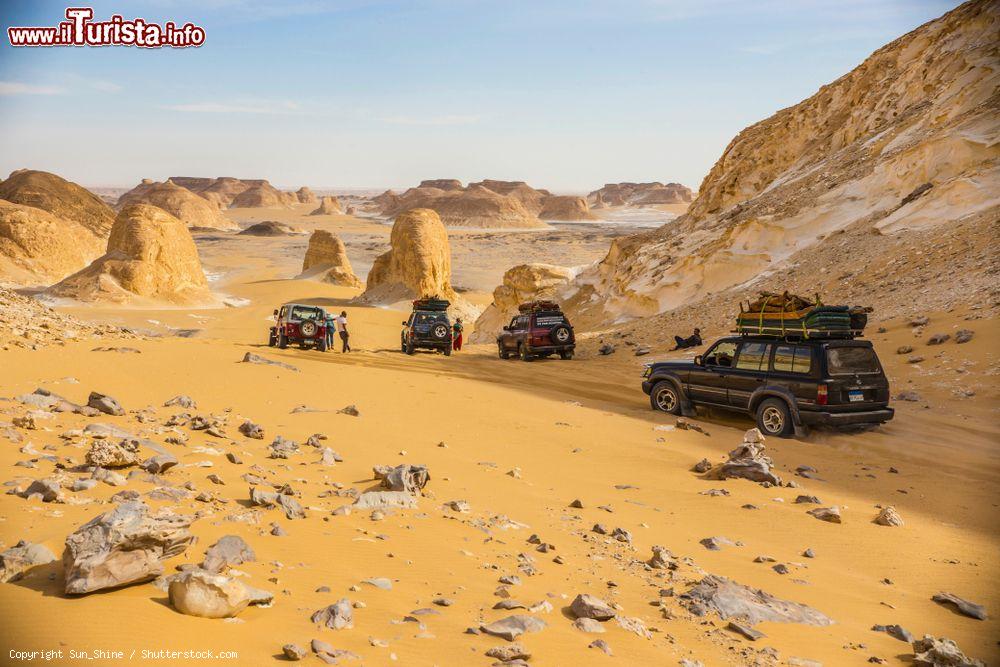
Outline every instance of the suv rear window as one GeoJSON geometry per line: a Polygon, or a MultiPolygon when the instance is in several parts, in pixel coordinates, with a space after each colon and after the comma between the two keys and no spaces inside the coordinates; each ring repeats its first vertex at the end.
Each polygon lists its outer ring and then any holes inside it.
{"type": "Polygon", "coordinates": [[[736,368],[741,369],[758,371],[756,370],[766,369],[770,351],[770,345],[766,343],[743,343],[740,348],[736,364],[736,368]]]}
{"type": "Polygon", "coordinates": [[[321,309],[308,307],[294,306],[291,311],[290,319],[299,319],[303,320],[312,319],[322,319],[322,313],[321,309]]]}
{"type": "Polygon", "coordinates": [[[776,371],[798,373],[809,373],[811,368],[811,348],[806,346],[786,345],[778,345],[776,348],[773,361],[773,369],[776,371]]]}
{"type": "Polygon", "coordinates": [[[868,347],[830,347],[827,352],[828,365],[830,375],[874,374],[879,372],[879,368],[877,358],[873,349],[868,347]]]}

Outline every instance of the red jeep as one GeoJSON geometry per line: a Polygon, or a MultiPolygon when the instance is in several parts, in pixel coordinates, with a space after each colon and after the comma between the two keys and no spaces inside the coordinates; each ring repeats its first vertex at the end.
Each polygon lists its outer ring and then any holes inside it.
{"type": "Polygon", "coordinates": [[[575,339],[572,326],[561,310],[558,304],[550,301],[535,301],[519,305],[519,312],[497,337],[498,352],[501,359],[508,359],[512,354],[524,361],[530,361],[537,357],[547,357],[557,352],[562,360],[572,359],[575,348],[575,339]]]}
{"type": "Polygon", "coordinates": [[[324,353],[331,346],[334,330],[332,319],[322,307],[302,304],[286,304],[273,312],[277,322],[269,331],[269,346],[285,349],[289,343],[297,343],[304,349],[311,346],[324,353]]]}

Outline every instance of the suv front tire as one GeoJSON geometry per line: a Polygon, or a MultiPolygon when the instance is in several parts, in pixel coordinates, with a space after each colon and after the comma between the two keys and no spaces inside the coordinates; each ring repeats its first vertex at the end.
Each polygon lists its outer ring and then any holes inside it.
{"type": "Polygon", "coordinates": [[[765,436],[788,437],[794,432],[790,411],[786,402],[777,398],[767,398],[757,406],[756,417],[757,427],[765,436]]]}
{"type": "Polygon", "coordinates": [[[650,393],[650,402],[653,409],[675,415],[681,414],[680,397],[674,384],[668,381],[661,381],[654,385],[650,393]]]}

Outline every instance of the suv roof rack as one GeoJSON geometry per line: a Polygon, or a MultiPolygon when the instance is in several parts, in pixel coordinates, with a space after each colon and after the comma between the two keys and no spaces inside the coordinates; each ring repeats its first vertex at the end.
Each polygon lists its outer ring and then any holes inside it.
{"type": "Polygon", "coordinates": [[[757,337],[770,338],[791,341],[799,341],[819,339],[828,340],[850,340],[863,336],[863,330],[835,330],[813,329],[783,329],[779,327],[766,327],[740,328],[729,333],[745,337],[757,337]]]}
{"type": "Polygon", "coordinates": [[[537,301],[526,302],[519,305],[518,308],[521,313],[533,313],[547,311],[561,312],[561,309],[558,303],[548,300],[535,300],[537,301]]]}
{"type": "Polygon", "coordinates": [[[412,301],[413,310],[446,311],[451,303],[447,300],[438,298],[436,297],[426,297],[412,301]]]}

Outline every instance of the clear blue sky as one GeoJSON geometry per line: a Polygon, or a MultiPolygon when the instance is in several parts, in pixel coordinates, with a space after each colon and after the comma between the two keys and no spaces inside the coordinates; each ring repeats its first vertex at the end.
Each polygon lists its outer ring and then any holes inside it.
{"type": "Polygon", "coordinates": [[[157,21],[194,22],[206,27],[207,43],[197,49],[76,48],[12,49],[6,39],[7,25],[56,25],[67,5],[46,0],[0,0],[0,173],[23,167],[49,170],[86,185],[132,185],[144,176],[159,179],[172,175],[264,177],[277,184],[352,187],[408,186],[423,178],[516,179],[559,191],[587,191],[609,181],[678,181],[695,188],[732,137],[744,127],[802,99],[854,67],[877,48],[959,4],[940,0],[605,0],[552,1],[204,0],[92,2],[98,20],[115,13],[157,21]]]}

